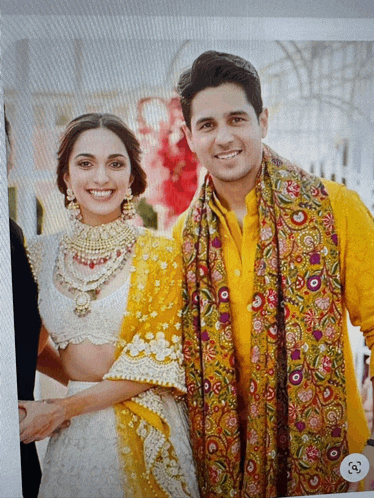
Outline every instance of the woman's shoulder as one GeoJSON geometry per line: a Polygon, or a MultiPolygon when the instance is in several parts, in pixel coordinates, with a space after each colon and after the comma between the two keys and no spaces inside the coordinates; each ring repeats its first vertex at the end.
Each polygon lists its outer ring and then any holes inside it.
{"type": "Polygon", "coordinates": [[[28,248],[30,252],[40,251],[44,251],[48,248],[52,246],[58,245],[61,238],[64,232],[57,232],[59,233],[49,234],[48,235],[44,234],[37,235],[28,239],[26,243],[28,248]]]}
{"type": "Polygon", "coordinates": [[[54,251],[58,246],[62,233],[61,232],[49,235],[41,234],[31,238],[26,241],[26,249],[28,258],[34,278],[37,282],[39,276],[43,261],[45,257],[50,251],[54,251]]]}

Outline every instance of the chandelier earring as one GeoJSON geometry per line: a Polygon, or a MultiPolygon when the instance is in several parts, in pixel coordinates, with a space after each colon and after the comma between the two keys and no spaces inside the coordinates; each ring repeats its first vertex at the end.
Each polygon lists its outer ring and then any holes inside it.
{"type": "Polygon", "coordinates": [[[136,213],[133,201],[132,202],[133,197],[131,189],[131,187],[130,186],[127,190],[124,201],[122,207],[122,218],[125,220],[133,219],[136,215],[136,213]]]}
{"type": "Polygon", "coordinates": [[[76,202],[76,198],[74,193],[72,189],[68,188],[67,187],[66,195],[67,199],[69,202],[67,208],[70,212],[70,216],[72,220],[76,219],[81,221],[82,217],[79,204],[76,202]]]}

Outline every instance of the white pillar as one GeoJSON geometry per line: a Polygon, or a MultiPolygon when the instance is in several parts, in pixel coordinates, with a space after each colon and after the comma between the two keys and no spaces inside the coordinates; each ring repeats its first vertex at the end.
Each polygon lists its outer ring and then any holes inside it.
{"type": "Polygon", "coordinates": [[[15,121],[13,124],[14,133],[15,165],[15,171],[17,179],[17,220],[24,232],[26,239],[36,235],[37,226],[35,186],[34,182],[35,172],[33,157],[33,106],[29,75],[30,71],[30,51],[28,38],[16,42],[17,66],[16,80],[18,85],[15,102],[15,121]]]}
{"type": "Polygon", "coordinates": [[[79,39],[75,39],[73,43],[74,49],[74,111],[73,116],[74,118],[86,112],[85,107],[85,103],[83,87],[82,83],[83,65],[83,40],[79,39]]]}
{"type": "Polygon", "coordinates": [[[0,498],[7,498],[12,497],[17,498],[22,497],[18,417],[14,333],[11,271],[8,211],[5,142],[2,86],[0,83],[0,242],[0,343],[0,396],[1,400],[0,421],[0,498]]]}

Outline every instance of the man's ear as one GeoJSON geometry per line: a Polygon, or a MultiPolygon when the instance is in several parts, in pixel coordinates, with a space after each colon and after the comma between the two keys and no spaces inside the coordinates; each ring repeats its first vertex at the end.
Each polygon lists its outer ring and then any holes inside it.
{"type": "Polygon", "coordinates": [[[264,108],[262,112],[260,113],[259,118],[259,123],[261,130],[261,137],[264,138],[266,137],[268,129],[268,125],[269,113],[267,108],[264,108]]]}
{"type": "Polygon", "coordinates": [[[196,152],[195,151],[193,144],[192,133],[191,131],[186,124],[185,122],[182,126],[182,129],[184,133],[189,146],[192,152],[196,152]]]}

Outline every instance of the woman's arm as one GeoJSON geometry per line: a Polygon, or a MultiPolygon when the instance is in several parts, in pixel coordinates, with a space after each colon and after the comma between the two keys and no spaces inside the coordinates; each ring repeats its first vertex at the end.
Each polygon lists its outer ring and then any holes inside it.
{"type": "Polygon", "coordinates": [[[37,370],[65,385],[67,385],[69,379],[67,375],[65,374],[60,356],[53,344],[48,332],[43,323],[40,330],[38,350],[37,370]]]}
{"type": "Polygon", "coordinates": [[[56,380],[64,385],[68,384],[69,379],[64,370],[62,364],[61,358],[58,352],[52,343],[51,339],[49,339],[38,356],[37,367],[38,371],[56,380]]]}
{"type": "Polygon", "coordinates": [[[65,398],[34,402],[32,401],[19,402],[19,407],[26,409],[27,415],[24,420],[20,423],[20,438],[22,442],[27,443],[43,439],[49,436],[62,424],[74,417],[79,415],[104,409],[117,403],[131,398],[152,387],[151,384],[140,383],[132,381],[122,380],[114,381],[104,380],[94,386],[69,397],[65,398]]]}
{"type": "Polygon", "coordinates": [[[38,352],[38,357],[40,356],[46,346],[49,339],[49,334],[47,330],[44,325],[43,323],[41,326],[39,337],[38,352]]]}

